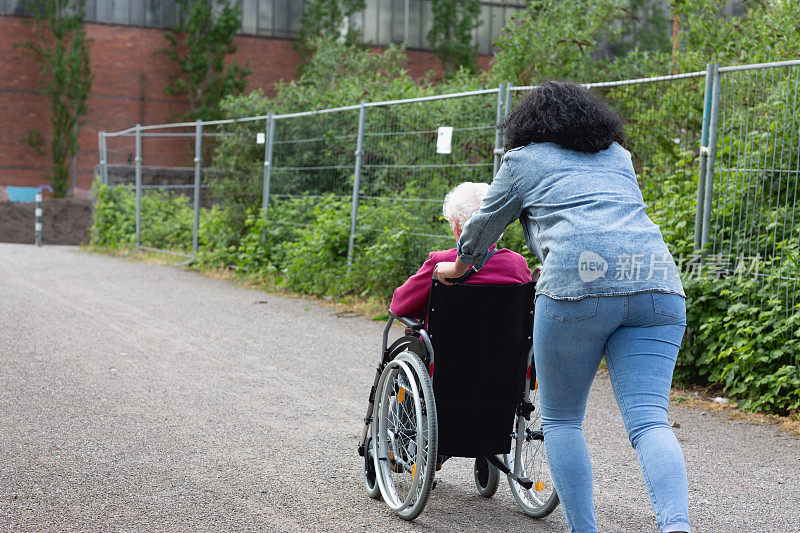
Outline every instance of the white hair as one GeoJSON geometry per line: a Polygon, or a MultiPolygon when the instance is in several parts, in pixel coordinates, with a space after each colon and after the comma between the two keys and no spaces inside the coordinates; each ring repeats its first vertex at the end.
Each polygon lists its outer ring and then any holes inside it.
{"type": "Polygon", "coordinates": [[[444,200],[442,212],[445,218],[450,224],[452,229],[458,228],[462,230],[473,215],[480,209],[483,199],[489,188],[489,184],[485,183],[465,182],[458,185],[448,192],[444,200]]]}

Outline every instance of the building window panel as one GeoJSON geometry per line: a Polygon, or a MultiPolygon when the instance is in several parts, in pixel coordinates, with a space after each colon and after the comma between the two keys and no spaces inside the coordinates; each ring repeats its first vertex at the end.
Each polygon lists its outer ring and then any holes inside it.
{"type": "Polygon", "coordinates": [[[432,5],[430,0],[426,0],[422,2],[422,37],[423,43],[421,48],[428,49],[432,48],[431,44],[428,38],[428,35],[433,25],[432,18],[432,5]]]}
{"type": "Polygon", "coordinates": [[[379,5],[378,28],[377,44],[386,45],[392,42],[393,10],[393,0],[378,0],[379,5]]]}
{"type": "Polygon", "coordinates": [[[114,23],[127,24],[129,23],[129,15],[128,11],[129,5],[127,0],[110,0],[110,8],[109,21],[114,23]]]}
{"type": "Polygon", "coordinates": [[[256,0],[242,0],[242,23],[241,32],[245,34],[254,35],[259,33],[260,25],[258,9],[259,9],[259,4],[263,3],[256,0]]]}
{"type": "Polygon", "coordinates": [[[6,8],[8,13],[16,15],[28,15],[31,13],[27,8],[25,0],[7,0],[6,8]]]}
{"type": "MultiPolygon", "coordinates": [[[[393,0],[393,8],[392,41],[396,43],[404,42],[407,38],[405,33],[406,23],[406,4],[411,0],[393,0]]],[[[409,27],[409,34],[410,32],[410,25],[409,27]]]]}
{"type": "Polygon", "coordinates": [[[163,0],[146,0],[146,8],[144,25],[151,27],[163,27],[163,0]]]}
{"type": "MultiPolygon", "coordinates": [[[[84,20],[88,22],[92,22],[96,20],[94,14],[95,16],[95,0],[87,0],[84,7],[85,15],[84,20]]],[[[1,7],[4,1],[0,0],[0,5],[1,7]]]]}
{"type": "Polygon", "coordinates": [[[250,24],[252,28],[251,33],[256,35],[269,36],[273,36],[273,6],[271,1],[267,0],[244,0],[250,2],[251,6],[250,11],[250,16],[254,17],[250,24]]]}
{"type": "Polygon", "coordinates": [[[289,1],[290,16],[290,20],[288,28],[289,32],[289,36],[294,37],[298,36],[302,26],[301,22],[304,9],[304,2],[300,1],[289,1]]]}
{"type": "Polygon", "coordinates": [[[140,26],[144,26],[144,0],[127,0],[129,4],[129,23],[133,25],[140,26]]]}
{"type": "Polygon", "coordinates": [[[409,0],[409,21],[408,26],[409,30],[408,41],[408,46],[414,48],[418,48],[422,47],[421,24],[421,0],[409,0]]]}
{"type": "Polygon", "coordinates": [[[280,37],[286,37],[288,34],[288,21],[289,13],[287,0],[274,0],[273,23],[273,36],[280,37]]]}
{"type": "Polygon", "coordinates": [[[372,44],[376,44],[377,40],[377,16],[378,14],[377,3],[373,1],[368,1],[364,12],[363,39],[365,43],[372,44]]]}
{"type": "Polygon", "coordinates": [[[491,44],[492,10],[493,8],[483,5],[479,17],[479,22],[480,24],[477,28],[476,49],[479,54],[486,54],[490,53],[491,44]]]}
{"type": "Polygon", "coordinates": [[[173,0],[162,0],[162,24],[164,28],[169,28],[175,25],[178,21],[177,6],[173,0]]]}

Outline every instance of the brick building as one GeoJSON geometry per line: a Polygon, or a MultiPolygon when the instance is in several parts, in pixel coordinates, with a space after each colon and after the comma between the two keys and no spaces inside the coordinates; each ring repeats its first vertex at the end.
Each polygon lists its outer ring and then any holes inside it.
{"type": "MultiPolygon", "coordinates": [[[[115,131],[137,124],[163,123],[167,120],[170,108],[180,110],[187,103],[165,95],[164,90],[175,67],[164,56],[153,54],[166,45],[165,30],[175,22],[175,0],[86,0],[87,36],[93,41],[90,54],[94,82],[88,102],[89,113],[80,132],[77,183],[79,189],[90,188],[98,158],[98,130],[115,131]]],[[[0,185],[35,186],[45,184],[44,175],[48,162],[47,157],[39,155],[24,142],[30,129],[39,128],[47,142],[49,132],[48,103],[37,89],[37,69],[35,61],[13,45],[32,36],[22,0],[0,0],[0,49],[3,53],[0,69],[0,185]]],[[[234,57],[242,64],[249,62],[251,70],[248,91],[260,87],[270,95],[275,81],[295,79],[298,59],[291,45],[298,31],[303,5],[301,0],[243,0],[242,30],[236,40],[237,52],[234,57]]],[[[419,77],[431,69],[441,72],[441,65],[429,50],[425,37],[430,27],[430,0],[368,0],[366,9],[352,16],[347,23],[359,29],[366,43],[381,46],[394,42],[408,42],[408,70],[419,77]]],[[[487,66],[494,41],[505,21],[525,4],[524,0],[482,2],[481,24],[474,33],[481,68],[487,66]]]]}

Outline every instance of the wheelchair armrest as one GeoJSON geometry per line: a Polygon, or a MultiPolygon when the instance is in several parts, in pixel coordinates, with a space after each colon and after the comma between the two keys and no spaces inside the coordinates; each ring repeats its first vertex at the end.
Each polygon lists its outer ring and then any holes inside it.
{"type": "Polygon", "coordinates": [[[416,331],[420,331],[424,327],[423,323],[417,320],[410,317],[400,317],[393,314],[389,311],[389,316],[399,321],[408,327],[416,331]]]}

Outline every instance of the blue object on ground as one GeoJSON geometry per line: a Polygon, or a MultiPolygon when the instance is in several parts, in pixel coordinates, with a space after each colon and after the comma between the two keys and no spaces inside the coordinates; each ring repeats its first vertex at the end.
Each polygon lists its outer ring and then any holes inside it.
{"type": "Polygon", "coordinates": [[[6,189],[10,202],[25,203],[35,202],[36,193],[41,189],[38,187],[23,187],[7,186],[6,189]]]}
{"type": "Polygon", "coordinates": [[[44,190],[54,191],[50,185],[41,185],[36,187],[28,187],[6,186],[6,191],[11,202],[24,203],[30,203],[35,201],[36,192],[44,190]]]}

